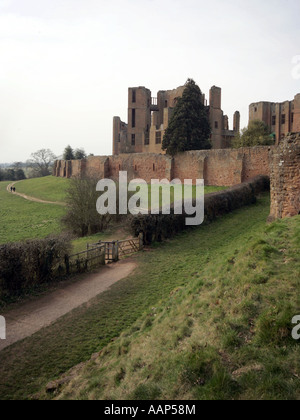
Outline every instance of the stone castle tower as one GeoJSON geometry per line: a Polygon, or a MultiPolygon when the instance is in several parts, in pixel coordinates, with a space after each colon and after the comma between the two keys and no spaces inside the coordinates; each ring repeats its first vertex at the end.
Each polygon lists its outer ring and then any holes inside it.
{"type": "MultiPolygon", "coordinates": [[[[156,97],[152,97],[151,91],[144,87],[128,88],[128,123],[123,122],[119,117],[114,117],[113,122],[113,154],[116,155],[124,153],[164,153],[162,150],[162,142],[165,130],[167,129],[177,98],[181,97],[185,87],[181,86],[176,89],[167,91],[159,91],[156,97]]],[[[221,88],[213,86],[210,91],[209,117],[212,131],[211,140],[214,149],[222,149],[230,147],[231,141],[235,134],[240,131],[240,113],[237,111],[234,116],[233,126],[233,130],[229,130],[228,116],[224,116],[221,106],[221,88]]],[[[207,106],[207,102],[204,94],[202,100],[204,105],[207,106]]]]}
{"type": "Polygon", "coordinates": [[[249,121],[258,120],[265,122],[266,125],[270,127],[275,136],[276,144],[277,146],[289,133],[300,132],[300,94],[296,94],[293,101],[287,101],[282,103],[264,102],[253,103],[249,107],[249,121]]]}

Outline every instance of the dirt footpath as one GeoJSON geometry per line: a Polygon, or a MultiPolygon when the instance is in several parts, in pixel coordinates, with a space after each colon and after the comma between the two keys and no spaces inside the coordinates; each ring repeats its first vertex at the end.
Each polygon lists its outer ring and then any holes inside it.
{"type": "Polygon", "coordinates": [[[51,204],[56,205],[65,206],[66,204],[62,202],[55,202],[42,200],[28,195],[16,192],[11,192],[11,187],[14,187],[15,183],[16,185],[18,181],[13,183],[12,183],[7,186],[7,192],[8,192],[21,197],[29,201],[46,204],[51,204]]]}
{"type": "Polygon", "coordinates": [[[2,314],[6,320],[6,340],[0,340],[0,351],[18,341],[30,336],[44,327],[48,326],[59,318],[105,291],[113,284],[122,279],[127,277],[137,267],[136,263],[127,260],[105,266],[98,273],[94,273],[75,283],[64,286],[52,292],[41,298],[22,304],[16,308],[10,310],[6,313],[2,314]]]}

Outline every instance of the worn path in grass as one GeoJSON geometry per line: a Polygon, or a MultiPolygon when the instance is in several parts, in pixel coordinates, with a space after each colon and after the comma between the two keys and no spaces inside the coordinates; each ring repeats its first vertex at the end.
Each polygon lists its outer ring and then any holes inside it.
{"type": "Polygon", "coordinates": [[[47,201],[39,199],[35,197],[29,196],[28,195],[17,192],[11,192],[11,187],[14,187],[17,182],[13,182],[15,183],[12,183],[7,186],[7,190],[8,192],[19,196],[29,201],[40,203],[48,204],[52,204],[56,205],[65,206],[66,204],[66,203],[55,201],[57,202],[51,201],[47,201]]]}
{"type": "Polygon", "coordinates": [[[35,299],[22,305],[10,310],[5,315],[7,336],[6,340],[0,340],[0,351],[14,343],[30,336],[41,329],[49,325],[64,315],[83,304],[88,302],[93,298],[108,289],[111,285],[128,276],[137,267],[136,263],[126,260],[103,267],[100,271],[89,275],[82,280],[75,283],[64,286],[44,297],[35,299]]]}

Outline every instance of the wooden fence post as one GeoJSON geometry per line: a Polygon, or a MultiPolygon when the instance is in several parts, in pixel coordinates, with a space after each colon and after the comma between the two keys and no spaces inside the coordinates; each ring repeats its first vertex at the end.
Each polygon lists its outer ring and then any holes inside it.
{"type": "Polygon", "coordinates": [[[112,242],[113,246],[112,253],[112,258],[114,262],[117,262],[119,259],[119,246],[118,241],[116,242],[112,242]]]}
{"type": "Polygon", "coordinates": [[[139,251],[143,250],[144,246],[143,235],[142,231],[139,235],[139,251]]]}
{"type": "Polygon", "coordinates": [[[103,245],[105,246],[100,248],[101,264],[104,265],[105,265],[106,259],[106,249],[105,245],[103,245]]]}

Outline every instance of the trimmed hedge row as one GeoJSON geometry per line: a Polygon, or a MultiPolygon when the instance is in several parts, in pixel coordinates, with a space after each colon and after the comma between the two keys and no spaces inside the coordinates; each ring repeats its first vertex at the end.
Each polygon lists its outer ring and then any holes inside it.
{"type": "MultiPolygon", "coordinates": [[[[205,214],[204,223],[210,223],[218,217],[244,206],[256,203],[256,196],[260,193],[270,190],[270,179],[266,176],[258,176],[248,182],[235,186],[223,191],[209,194],[205,196],[204,212],[205,214]]],[[[172,237],[177,233],[187,228],[185,221],[186,217],[191,217],[184,214],[184,208],[181,215],[173,215],[175,214],[165,215],[161,214],[157,215],[139,215],[132,217],[130,222],[132,234],[137,237],[142,231],[144,238],[144,243],[148,245],[155,241],[161,241],[172,237]]]]}
{"type": "Polygon", "coordinates": [[[34,240],[29,240],[25,242],[15,243],[10,243],[0,246],[0,297],[18,295],[21,291],[32,287],[38,285],[52,281],[58,275],[60,261],[69,253],[71,247],[70,240],[64,236],[55,236],[44,239],[34,240]]]}

